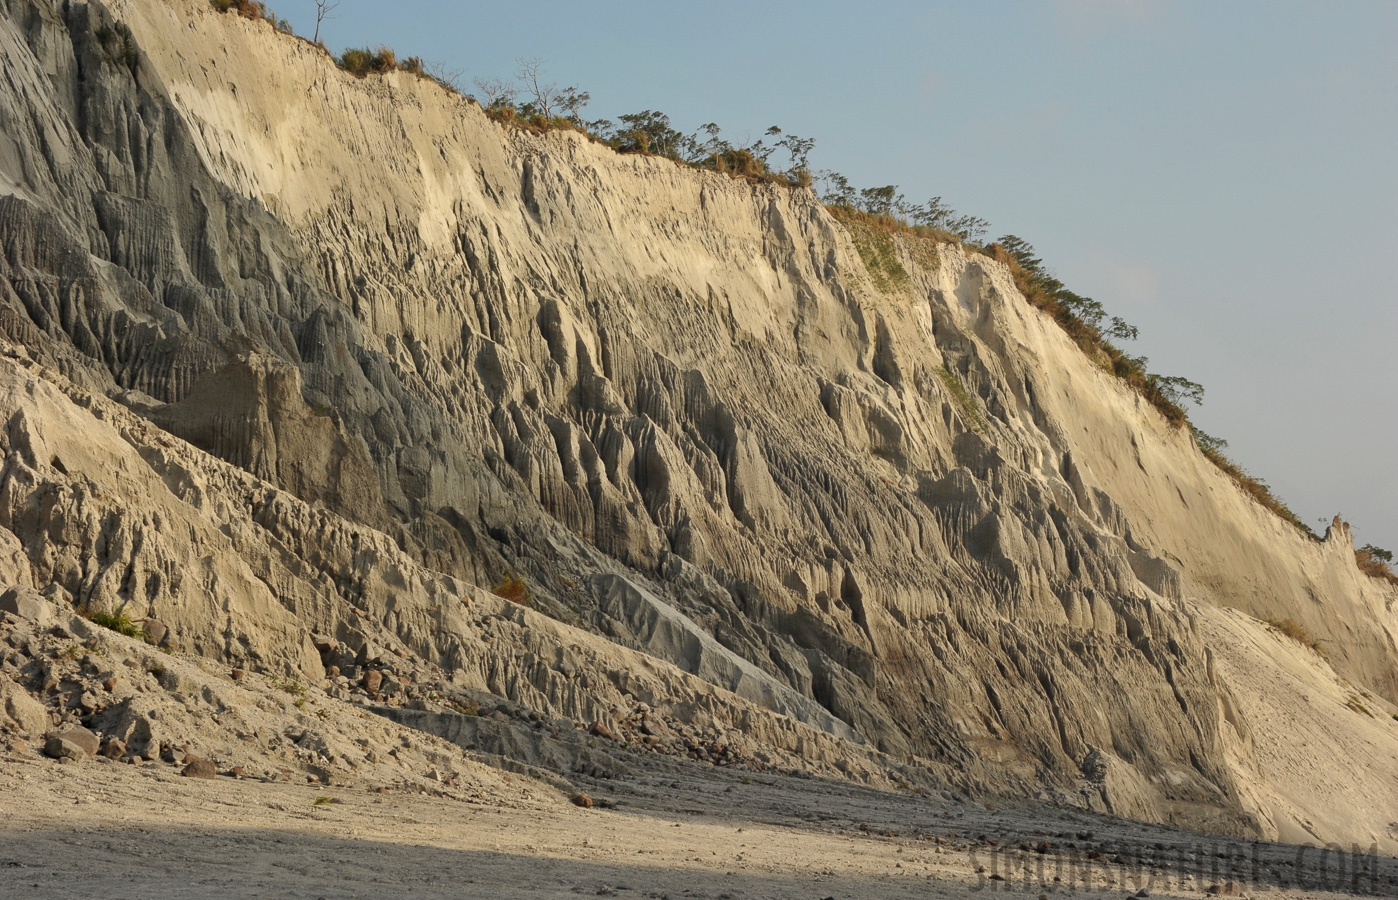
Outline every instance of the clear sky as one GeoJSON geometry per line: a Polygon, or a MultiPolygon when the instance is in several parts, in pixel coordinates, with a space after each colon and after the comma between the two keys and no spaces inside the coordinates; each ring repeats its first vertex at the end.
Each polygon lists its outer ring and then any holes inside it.
{"type": "MultiPolygon", "coordinates": [[[[1189,377],[1207,387],[1206,401],[1192,416],[1205,431],[1230,441],[1229,454],[1320,530],[1337,511],[1354,525],[1357,542],[1398,549],[1398,0],[1171,2],[1160,0],[1036,0],[1032,2],[656,2],[344,0],[321,31],[330,48],[378,43],[462,70],[468,91],[473,77],[509,77],[521,56],[542,59],[549,80],[591,92],[590,119],[656,108],[684,132],[715,120],[730,138],[759,137],[772,124],[817,141],[811,166],[839,170],[859,187],[897,183],[914,203],[938,194],[958,210],[990,219],[992,236],[1010,232],[1028,239],[1059,278],[1141,329],[1131,352],[1148,356],[1155,372],[1189,377]]],[[[314,0],[272,0],[271,5],[307,37],[314,29],[314,0]]]]}

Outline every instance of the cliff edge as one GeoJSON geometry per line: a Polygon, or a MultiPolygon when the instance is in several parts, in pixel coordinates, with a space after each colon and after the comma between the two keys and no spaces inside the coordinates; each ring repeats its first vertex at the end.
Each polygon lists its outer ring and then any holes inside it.
{"type": "MultiPolygon", "coordinates": [[[[361,648],[390,646],[466,687],[587,727],[642,704],[662,718],[650,747],[701,756],[660,732],[702,719],[753,743],[745,764],[801,767],[845,778],[1028,797],[1237,834],[1398,846],[1390,811],[1398,805],[1398,590],[1358,572],[1348,531],[1339,521],[1318,541],[1259,506],[1135,393],[1097,366],[1018,292],[1005,266],[955,245],[890,237],[903,278],[872,278],[853,235],[804,190],[758,185],[600,146],[575,133],[530,134],[493,124],[475,104],[407,72],[356,80],[315,46],[193,0],[0,0],[0,333],[11,348],[0,364],[4,578],[67,604],[167,622],[184,648],[234,665],[310,678],[374,667],[361,648]],[[1262,619],[1292,619],[1323,643],[1324,656],[1267,629],[1262,619]],[[510,575],[523,579],[532,610],[484,593],[510,575]]],[[[422,703],[418,726],[451,732],[450,708],[422,703]]]]}

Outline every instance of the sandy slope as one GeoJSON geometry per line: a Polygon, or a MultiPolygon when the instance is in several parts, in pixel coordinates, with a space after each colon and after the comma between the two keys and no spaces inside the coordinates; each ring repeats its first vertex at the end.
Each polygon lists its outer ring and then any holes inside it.
{"type": "Polygon", "coordinates": [[[1201,610],[1200,625],[1213,652],[1216,676],[1239,702],[1238,708],[1224,711],[1235,732],[1251,748],[1254,762],[1238,762],[1243,780],[1256,785],[1258,803],[1275,823],[1280,839],[1293,841],[1332,840],[1344,843],[1377,844],[1387,852],[1398,852],[1398,722],[1392,705],[1335,675],[1321,654],[1236,611],[1210,608],[1201,610]]]}
{"type": "MultiPolygon", "coordinates": [[[[1311,898],[1327,885],[1352,887],[1354,861],[1345,856],[1343,879],[1335,858],[1302,852],[1304,888],[1296,885],[1297,848],[1271,844],[1225,844],[1219,839],[1097,816],[1032,807],[998,810],[957,806],[837,784],[761,776],[744,784],[739,776],[670,763],[624,782],[592,786],[597,797],[617,801],[616,809],[579,809],[556,797],[525,800],[505,789],[474,802],[320,787],[182,779],[164,767],[59,764],[33,755],[0,756],[0,794],[5,797],[5,821],[0,826],[0,897],[71,897],[517,897],[593,895],[631,897],[958,897],[998,890],[1031,897],[1075,888],[1074,896],[1120,898],[1144,887],[1157,896],[1198,896],[1211,885],[1236,880],[1248,895],[1311,898]],[[1022,860],[1044,865],[1044,876],[1024,878],[1022,860]],[[1091,863],[1090,889],[1081,875],[1092,850],[1104,857],[1091,863]],[[1140,866],[1110,864],[1118,859],[1157,859],[1140,866]],[[335,805],[314,806],[317,796],[335,795],[335,805]],[[1040,840],[1054,844],[1048,854],[1033,852],[1040,840]],[[990,874],[1009,872],[1009,882],[990,881],[990,874]],[[1055,870],[1069,877],[1054,884],[1055,870]]],[[[1398,861],[1361,858],[1360,890],[1392,895],[1398,887],[1398,861]]]]}

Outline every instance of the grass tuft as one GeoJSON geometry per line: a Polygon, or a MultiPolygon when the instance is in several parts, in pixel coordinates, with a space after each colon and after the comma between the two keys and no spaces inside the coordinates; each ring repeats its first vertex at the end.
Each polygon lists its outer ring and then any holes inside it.
{"type": "Polygon", "coordinates": [[[95,624],[128,637],[139,639],[150,643],[150,638],[146,631],[141,627],[132,622],[124,612],[110,613],[105,611],[84,608],[79,610],[79,614],[95,624]]]}
{"type": "Polygon", "coordinates": [[[1267,624],[1283,635],[1312,650],[1320,652],[1322,645],[1320,640],[1312,638],[1308,631],[1300,624],[1288,617],[1280,619],[1272,618],[1266,619],[1267,624]]]}

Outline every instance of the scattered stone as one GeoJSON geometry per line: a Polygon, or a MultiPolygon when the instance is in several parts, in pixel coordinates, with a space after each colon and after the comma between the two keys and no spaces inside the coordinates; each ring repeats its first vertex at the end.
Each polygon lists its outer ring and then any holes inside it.
{"type": "Polygon", "coordinates": [[[244,669],[240,668],[234,668],[231,672],[231,678],[236,682],[242,682],[246,677],[246,673],[244,669]]]}
{"type": "Polygon", "coordinates": [[[114,675],[103,681],[103,688],[109,693],[113,692],[117,684],[117,679],[114,675]]]}
{"type": "Polygon", "coordinates": [[[571,801],[574,805],[584,808],[591,808],[595,805],[593,799],[586,793],[581,792],[572,796],[571,801]]]}
{"type": "Polygon", "coordinates": [[[616,735],[605,725],[600,721],[595,721],[590,725],[589,730],[593,735],[599,736],[615,742],[617,739],[616,735]]]}
{"type": "Polygon", "coordinates": [[[127,749],[126,745],[120,738],[111,738],[102,744],[100,751],[101,756],[111,759],[119,759],[126,755],[127,749]]]}
{"type": "Polygon", "coordinates": [[[1240,886],[1234,882],[1230,881],[1220,885],[1216,883],[1209,886],[1206,892],[1211,895],[1222,896],[1240,896],[1242,893],[1240,886]]]}
{"type": "Polygon", "coordinates": [[[207,779],[213,780],[217,777],[217,771],[213,762],[199,757],[187,754],[185,758],[185,764],[180,774],[185,777],[207,779]]]}
{"type": "Polygon", "coordinates": [[[366,691],[372,694],[377,694],[381,689],[383,682],[383,674],[375,670],[368,670],[364,672],[363,681],[363,685],[366,691]]]}

